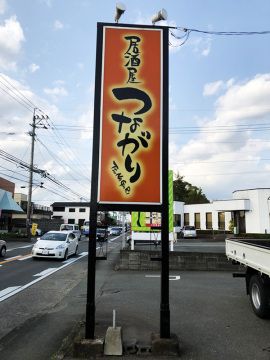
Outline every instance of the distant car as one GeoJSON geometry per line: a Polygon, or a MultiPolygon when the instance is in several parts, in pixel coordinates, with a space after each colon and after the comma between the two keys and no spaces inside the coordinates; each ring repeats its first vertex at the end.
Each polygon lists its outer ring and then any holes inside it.
{"type": "Polygon", "coordinates": [[[32,249],[32,259],[41,258],[51,258],[62,259],[66,260],[69,256],[74,254],[77,255],[78,253],[78,239],[74,233],[70,231],[49,231],[42,236],[34,245],[32,249]]]}
{"type": "Polygon", "coordinates": [[[184,227],[181,231],[181,237],[184,238],[189,238],[191,237],[196,238],[197,236],[196,230],[194,226],[184,226],[184,227]]]}
{"type": "Polygon", "coordinates": [[[0,257],[4,257],[6,253],[6,247],[7,249],[6,243],[5,241],[0,239],[0,257]]]}
{"type": "Polygon", "coordinates": [[[104,242],[106,242],[108,239],[108,234],[106,229],[98,228],[97,227],[96,235],[97,237],[97,241],[104,242]]]}
{"type": "Polygon", "coordinates": [[[75,234],[78,239],[79,242],[81,239],[81,232],[79,228],[79,225],[75,224],[61,224],[60,229],[60,231],[71,231],[75,234]]]}
{"type": "MultiPolygon", "coordinates": [[[[44,232],[40,229],[38,227],[36,230],[36,236],[42,236],[44,232]]],[[[32,234],[32,224],[30,224],[30,231],[32,234]]]]}
{"type": "Polygon", "coordinates": [[[117,227],[113,227],[110,232],[110,235],[116,235],[116,236],[120,235],[121,232],[119,228],[117,227]]]}

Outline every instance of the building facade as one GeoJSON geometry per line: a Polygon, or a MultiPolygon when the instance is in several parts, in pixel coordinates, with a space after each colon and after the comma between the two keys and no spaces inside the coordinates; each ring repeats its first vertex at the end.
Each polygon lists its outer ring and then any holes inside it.
{"type": "Polygon", "coordinates": [[[185,225],[192,225],[201,230],[221,230],[219,231],[229,230],[230,221],[232,218],[234,227],[238,233],[270,233],[270,188],[256,188],[258,189],[237,190],[233,192],[233,199],[229,200],[220,200],[205,204],[198,204],[186,205],[181,202],[174,202],[174,224],[175,232],[179,232],[185,225]]]}
{"type": "Polygon", "coordinates": [[[85,220],[89,220],[90,214],[90,202],[56,202],[52,204],[51,205],[51,209],[53,213],[53,218],[57,218],[61,219],[66,223],[74,224],[78,224],[81,228],[85,220]]]}

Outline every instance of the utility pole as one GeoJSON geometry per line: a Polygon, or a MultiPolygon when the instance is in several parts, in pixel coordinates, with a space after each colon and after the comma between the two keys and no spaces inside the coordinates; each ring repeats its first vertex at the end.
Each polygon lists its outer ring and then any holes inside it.
{"type": "MultiPolygon", "coordinates": [[[[30,168],[29,178],[28,193],[28,198],[27,211],[26,228],[27,236],[30,240],[30,226],[31,222],[32,208],[31,204],[32,200],[32,195],[33,177],[33,173],[34,153],[35,131],[35,130],[42,120],[50,118],[46,114],[46,116],[42,115],[41,117],[35,114],[36,110],[38,110],[39,109],[35,108],[34,107],[33,120],[32,124],[29,125],[32,126],[32,131],[29,132],[29,135],[32,137],[31,142],[31,147],[30,168]],[[36,120],[38,120],[37,122],[36,124],[36,120]]],[[[42,127],[43,128],[47,129],[46,128],[43,124],[42,127]]]]}

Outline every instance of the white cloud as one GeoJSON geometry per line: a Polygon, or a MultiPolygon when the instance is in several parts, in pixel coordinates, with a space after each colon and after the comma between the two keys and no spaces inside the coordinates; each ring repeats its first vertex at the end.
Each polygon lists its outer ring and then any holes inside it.
{"type": "Polygon", "coordinates": [[[211,36],[207,36],[206,38],[198,37],[197,37],[194,39],[190,39],[189,38],[188,43],[192,48],[193,46],[193,51],[201,56],[207,56],[210,54],[211,48],[211,44],[212,40],[211,36]]]}
{"type": "Polygon", "coordinates": [[[6,0],[0,0],[0,14],[4,14],[7,9],[7,5],[6,0]]]}
{"type": "Polygon", "coordinates": [[[0,68],[5,70],[9,70],[16,71],[16,63],[19,58],[21,47],[22,42],[25,41],[24,35],[20,24],[17,20],[16,16],[12,16],[11,18],[5,21],[5,25],[0,27],[0,68]]]}
{"type": "Polygon", "coordinates": [[[217,81],[217,82],[205,84],[203,92],[203,95],[206,96],[212,95],[216,93],[219,89],[224,87],[224,85],[223,81],[217,81]]]}
{"type": "Polygon", "coordinates": [[[270,95],[270,74],[260,74],[247,81],[235,83],[231,79],[226,83],[219,81],[204,88],[204,93],[209,94],[213,93],[219,89],[226,89],[225,93],[215,102],[217,109],[214,117],[210,120],[201,119],[197,122],[201,124],[197,137],[189,141],[179,150],[176,140],[171,141],[170,160],[171,167],[175,171],[179,170],[180,174],[185,176],[185,180],[190,182],[194,185],[201,187],[209,198],[215,199],[215,193],[222,197],[229,198],[234,190],[247,188],[262,187],[269,187],[269,173],[267,173],[267,164],[261,159],[268,156],[262,153],[270,150],[270,145],[267,134],[261,124],[265,124],[267,130],[270,119],[269,99],[270,95]]]}
{"type": "Polygon", "coordinates": [[[40,66],[34,63],[33,63],[29,65],[29,69],[31,73],[33,73],[39,69],[40,67],[40,66]]]}
{"type": "Polygon", "coordinates": [[[57,19],[54,23],[54,29],[56,30],[60,30],[64,28],[64,25],[58,20],[57,19]]]}
{"type": "Polygon", "coordinates": [[[55,97],[59,97],[60,95],[60,97],[67,96],[68,94],[67,90],[63,87],[56,87],[52,89],[45,88],[44,90],[43,90],[45,94],[50,95],[55,97]]]}
{"type": "Polygon", "coordinates": [[[45,2],[48,7],[51,8],[52,6],[52,0],[41,0],[41,2],[45,2]]]}

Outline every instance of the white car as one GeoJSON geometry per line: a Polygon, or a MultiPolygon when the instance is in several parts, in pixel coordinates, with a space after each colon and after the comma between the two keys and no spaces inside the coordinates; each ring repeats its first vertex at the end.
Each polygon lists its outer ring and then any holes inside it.
{"type": "Polygon", "coordinates": [[[195,227],[193,226],[187,225],[189,226],[184,226],[184,227],[181,231],[181,237],[184,238],[191,238],[189,237],[196,238],[197,236],[197,235],[195,227]]]}
{"type": "Polygon", "coordinates": [[[60,229],[60,231],[72,231],[77,237],[79,242],[81,239],[81,232],[79,228],[79,225],[75,224],[61,224],[60,229]]]}
{"type": "Polygon", "coordinates": [[[4,240],[0,239],[0,257],[4,257],[6,253],[6,242],[4,240]]]}
{"type": "Polygon", "coordinates": [[[49,231],[42,236],[34,245],[32,249],[32,259],[41,258],[49,258],[62,259],[66,260],[69,256],[74,254],[78,256],[78,239],[74,233],[70,231],[66,232],[58,231],[49,231]]]}

